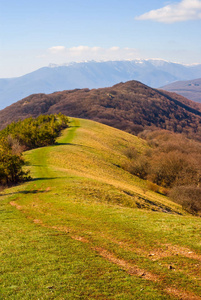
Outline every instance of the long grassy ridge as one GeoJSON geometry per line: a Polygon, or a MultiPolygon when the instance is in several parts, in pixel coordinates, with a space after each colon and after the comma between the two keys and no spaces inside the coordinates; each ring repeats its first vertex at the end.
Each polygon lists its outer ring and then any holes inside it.
{"type": "Polygon", "coordinates": [[[148,190],[145,182],[123,170],[120,166],[126,161],[125,150],[128,146],[135,146],[140,152],[147,146],[145,142],[129,134],[92,121],[76,119],[72,119],[70,128],[66,129],[58,140],[56,145],[25,152],[33,180],[22,185],[5,190],[0,193],[0,261],[0,299],[144,299],[200,299],[201,290],[200,281],[201,244],[200,240],[201,226],[201,219],[188,214],[179,206],[166,197],[148,190]]]}

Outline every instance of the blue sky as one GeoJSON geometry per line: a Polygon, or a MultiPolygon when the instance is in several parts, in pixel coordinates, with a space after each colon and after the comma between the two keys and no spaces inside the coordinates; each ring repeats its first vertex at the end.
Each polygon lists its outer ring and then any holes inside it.
{"type": "Polygon", "coordinates": [[[144,0],[138,1],[132,0],[98,0],[33,0],[0,0],[0,78],[13,77],[22,75],[52,63],[60,64],[72,61],[94,60],[139,59],[157,58],[186,64],[201,63],[201,40],[200,36],[201,26],[201,0],[180,0],[174,1],[144,0]]]}

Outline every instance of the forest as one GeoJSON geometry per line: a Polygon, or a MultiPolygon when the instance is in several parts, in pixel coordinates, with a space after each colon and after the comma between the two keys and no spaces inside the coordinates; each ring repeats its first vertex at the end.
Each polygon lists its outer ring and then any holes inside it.
{"type": "Polygon", "coordinates": [[[3,129],[8,124],[9,120],[13,120],[24,119],[31,116],[36,117],[42,114],[53,114],[61,112],[68,116],[93,120],[128,132],[136,135],[146,129],[163,129],[184,134],[189,137],[197,138],[201,140],[201,103],[196,103],[174,93],[167,92],[160,90],[153,89],[137,81],[130,81],[125,83],[120,83],[108,88],[92,89],[79,89],[57,92],[50,94],[35,94],[19,101],[1,111],[0,112],[0,129],[3,129]]]}

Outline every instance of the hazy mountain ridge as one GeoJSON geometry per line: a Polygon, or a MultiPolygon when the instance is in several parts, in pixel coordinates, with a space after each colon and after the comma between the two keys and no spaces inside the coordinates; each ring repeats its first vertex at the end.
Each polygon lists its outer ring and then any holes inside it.
{"type": "Polygon", "coordinates": [[[201,78],[198,78],[198,79],[183,81],[179,81],[163,86],[162,88],[168,91],[174,92],[179,94],[192,100],[201,103],[201,78]]]}
{"type": "Polygon", "coordinates": [[[201,133],[200,125],[201,123],[201,104],[193,102],[174,93],[156,90],[136,81],[130,81],[125,83],[121,83],[108,88],[92,89],[77,89],[60,92],[56,92],[52,94],[34,94],[0,111],[0,128],[4,127],[12,121],[16,121],[20,119],[24,119],[30,116],[36,117],[42,114],[52,114],[60,112],[68,116],[94,120],[136,134],[145,129],[153,129],[160,128],[170,130],[176,132],[183,132],[187,134],[193,135],[201,133]]]}
{"type": "Polygon", "coordinates": [[[137,80],[143,83],[156,88],[178,80],[186,80],[201,77],[201,65],[197,65],[187,66],[175,63],[172,63],[160,60],[135,60],[131,61],[107,61],[99,62],[93,61],[77,63],[73,63],[59,66],[53,65],[39,69],[33,72],[17,78],[0,79],[0,109],[1,109],[23,98],[35,93],[51,93],[57,91],[79,88],[95,88],[108,87],[121,82],[125,82],[131,80],[137,80]]]}

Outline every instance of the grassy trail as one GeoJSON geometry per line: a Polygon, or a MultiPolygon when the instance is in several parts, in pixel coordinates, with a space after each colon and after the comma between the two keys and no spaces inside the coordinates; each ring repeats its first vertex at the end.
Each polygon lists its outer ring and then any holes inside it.
{"type": "Polygon", "coordinates": [[[21,186],[6,190],[0,197],[1,235],[0,243],[1,255],[0,299],[144,299],[200,299],[199,295],[201,292],[200,279],[201,246],[200,241],[201,223],[200,219],[187,215],[170,214],[139,209],[133,204],[134,200],[145,205],[146,199],[157,202],[149,207],[168,206],[175,212],[182,212],[181,208],[174,205],[170,206],[169,200],[150,192],[143,193],[143,182],[122,171],[116,164],[123,159],[122,150],[128,142],[134,141],[135,138],[125,134],[124,139],[119,142],[119,131],[110,129],[85,120],[73,120],[70,128],[66,130],[56,146],[37,149],[27,152],[26,157],[31,163],[31,170],[34,180],[21,186]]]}

